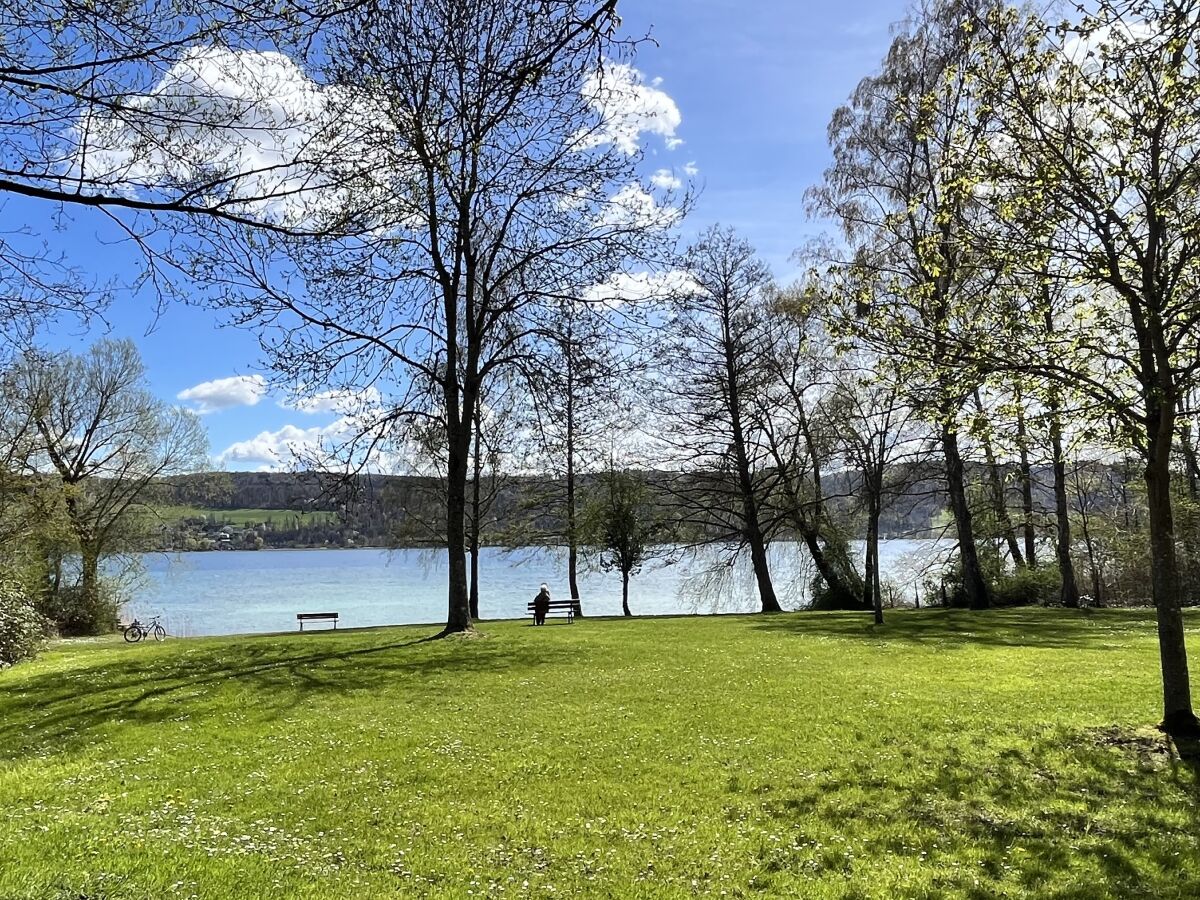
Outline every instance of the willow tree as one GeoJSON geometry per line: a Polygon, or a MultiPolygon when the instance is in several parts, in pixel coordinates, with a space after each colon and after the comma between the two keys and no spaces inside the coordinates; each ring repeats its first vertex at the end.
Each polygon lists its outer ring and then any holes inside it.
{"type": "Polygon", "coordinates": [[[560,300],[565,286],[602,282],[630,260],[651,256],[664,227],[674,222],[680,211],[639,181],[640,138],[647,125],[640,102],[652,91],[630,65],[637,45],[620,39],[615,0],[419,0],[409,3],[361,3],[324,34],[324,80],[334,88],[331,112],[372,166],[347,196],[313,197],[314,216],[371,220],[371,231],[349,239],[309,242],[280,238],[251,246],[223,301],[235,307],[240,321],[261,325],[265,347],[280,379],[359,392],[369,384],[383,395],[375,410],[366,410],[344,443],[355,463],[370,464],[363,446],[416,421],[441,433],[445,456],[445,533],[449,575],[447,634],[471,629],[466,543],[467,488],[477,408],[489,382],[534,355],[547,305],[560,300]]]}
{"type": "Polygon", "coordinates": [[[966,68],[979,51],[977,39],[960,23],[986,6],[987,0],[927,0],[896,35],[879,74],[861,80],[848,104],[835,113],[828,130],[834,160],[821,186],[809,192],[813,210],[833,217],[841,226],[851,254],[841,269],[859,300],[856,333],[871,348],[895,361],[908,402],[937,427],[944,461],[947,491],[954,519],[967,602],[973,609],[989,606],[989,592],[980,567],[959,438],[964,406],[981,378],[949,350],[971,342],[979,327],[977,311],[995,285],[995,274],[972,239],[973,221],[981,211],[966,179],[962,160],[987,138],[976,112],[977,98],[966,68]]]}
{"type": "Polygon", "coordinates": [[[980,195],[988,200],[1004,225],[993,238],[999,264],[1018,270],[1032,268],[1048,281],[1074,286],[1045,343],[1048,355],[1021,353],[1020,341],[996,356],[1000,366],[1071,386],[1099,405],[1144,464],[1150,534],[1152,595],[1157,612],[1165,728],[1175,733],[1200,732],[1191,700],[1181,605],[1182,589],[1176,543],[1171,457],[1181,399],[1200,375],[1200,121],[1194,98],[1200,95],[1200,4],[1192,0],[1098,0],[1072,22],[1051,25],[1036,15],[1014,9],[999,10],[965,23],[988,48],[971,72],[986,97],[992,137],[978,148],[980,195]]]}
{"type": "Polygon", "coordinates": [[[32,353],[21,356],[6,376],[11,407],[5,416],[24,423],[24,475],[30,479],[53,478],[81,562],[80,582],[83,610],[90,613],[100,608],[100,562],[107,556],[137,548],[128,539],[156,499],[155,489],[171,477],[203,470],[207,463],[207,437],[196,414],[159,401],[149,390],[139,354],[131,341],[105,339],[96,343],[84,355],[62,354],[53,357],[32,353]]]}

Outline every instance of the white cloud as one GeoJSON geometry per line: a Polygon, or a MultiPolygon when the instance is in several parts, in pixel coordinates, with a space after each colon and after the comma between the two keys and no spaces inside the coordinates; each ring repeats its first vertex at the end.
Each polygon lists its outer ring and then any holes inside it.
{"type": "Polygon", "coordinates": [[[307,414],[326,413],[336,413],[344,415],[365,410],[378,408],[383,398],[375,387],[368,387],[362,390],[339,389],[329,390],[308,394],[301,392],[286,400],[280,401],[279,407],[294,410],[307,414]]]}
{"type": "Polygon", "coordinates": [[[664,190],[677,190],[681,188],[683,184],[682,180],[678,177],[669,169],[658,169],[651,177],[651,183],[657,188],[664,190]]]}
{"type": "Polygon", "coordinates": [[[611,227],[660,228],[669,228],[679,220],[682,212],[677,207],[666,205],[660,206],[651,194],[638,184],[630,183],[621,188],[617,193],[609,199],[600,217],[601,224],[611,227]]]}
{"type": "Polygon", "coordinates": [[[616,307],[626,303],[633,303],[651,300],[664,300],[694,290],[694,282],[689,274],[681,270],[671,270],[664,272],[624,272],[616,273],[603,283],[593,285],[584,292],[581,298],[586,303],[616,307]]]}
{"type": "Polygon", "coordinates": [[[694,161],[685,164],[683,168],[684,174],[690,177],[696,177],[699,173],[699,169],[694,161]]]}
{"type": "Polygon", "coordinates": [[[629,155],[638,151],[643,133],[661,136],[668,149],[674,149],[684,142],[675,134],[682,121],[680,111],[672,98],[660,88],[661,78],[646,85],[642,73],[628,64],[610,62],[586,78],[582,93],[601,118],[600,126],[582,137],[581,143],[584,149],[610,143],[629,155]]]}
{"type": "Polygon", "coordinates": [[[298,224],[335,208],[353,192],[368,189],[360,174],[373,170],[362,136],[386,126],[386,118],[365,108],[362,101],[339,88],[315,84],[286,54],[212,47],[189,47],[148,93],[124,98],[120,109],[82,120],[76,127],[77,153],[70,177],[82,177],[97,185],[128,193],[212,184],[211,194],[198,198],[200,202],[231,201],[233,210],[279,223],[298,224]]]}
{"type": "Polygon", "coordinates": [[[241,468],[250,467],[262,470],[272,470],[286,468],[300,458],[308,458],[324,446],[330,426],[304,429],[289,424],[276,431],[263,431],[253,438],[230,445],[217,458],[218,464],[241,468]]]}
{"type": "Polygon", "coordinates": [[[267,391],[265,379],[257,374],[248,376],[236,376],[204,382],[177,393],[177,399],[195,404],[193,409],[201,415],[239,406],[255,406],[267,391]]]}

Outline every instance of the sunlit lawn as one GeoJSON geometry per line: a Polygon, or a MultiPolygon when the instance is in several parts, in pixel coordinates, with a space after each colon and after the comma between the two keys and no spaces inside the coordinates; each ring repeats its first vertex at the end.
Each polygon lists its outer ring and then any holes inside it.
{"type": "MultiPolygon", "coordinates": [[[[1160,700],[1153,618],[1150,613],[1033,611],[895,613],[879,631],[851,614],[556,622],[542,629],[522,623],[484,623],[486,638],[421,641],[437,629],[414,628],[167,642],[161,645],[69,644],[0,675],[0,897],[78,898],[666,897],[1200,897],[1200,793],[1195,769],[1177,758],[1153,729],[1160,700]]],[[[1189,616],[1194,671],[1200,670],[1200,616],[1189,616]]]]}

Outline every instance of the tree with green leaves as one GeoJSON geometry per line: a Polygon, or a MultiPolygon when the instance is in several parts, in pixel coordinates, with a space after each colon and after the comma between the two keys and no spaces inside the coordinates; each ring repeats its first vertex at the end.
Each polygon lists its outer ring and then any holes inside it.
{"type": "Polygon", "coordinates": [[[38,490],[51,489],[41,481],[52,480],[54,494],[61,503],[80,561],[81,604],[85,612],[102,609],[100,565],[104,557],[139,548],[138,538],[152,508],[156,489],[171,477],[202,470],[207,464],[207,437],[197,414],[159,401],[149,390],[140,356],[131,341],[104,339],[93,345],[84,355],[24,353],[5,375],[9,404],[4,419],[23,424],[28,450],[20,460],[21,475],[38,490]]]}
{"type": "MultiPolygon", "coordinates": [[[[988,138],[968,150],[975,164],[972,191],[995,215],[987,240],[998,268],[1067,286],[1053,310],[1043,310],[1034,292],[1020,329],[998,330],[996,339],[984,345],[990,366],[1068,387],[1090,398],[1144,465],[1151,549],[1151,590],[1157,613],[1163,688],[1163,727],[1178,733],[1200,733],[1192,705],[1180,601],[1182,596],[1172,484],[1172,460],[1181,401],[1200,374],[1200,183],[1200,123],[1194,99],[1200,94],[1200,5],[1193,0],[1099,0],[1067,22],[1050,24],[1033,12],[992,8],[959,24],[988,50],[972,60],[967,70],[983,101],[988,138]],[[1029,342],[1025,330],[1050,315],[1040,341],[1029,342]]],[[[979,357],[979,346],[956,355],[979,357]]]]}
{"type": "Polygon", "coordinates": [[[598,476],[584,507],[582,519],[582,532],[585,542],[594,552],[601,571],[619,571],[622,581],[622,611],[625,616],[633,616],[629,604],[629,583],[631,575],[636,574],[646,560],[662,530],[655,509],[652,494],[644,479],[636,472],[618,469],[610,462],[608,468],[598,476]]]}
{"type": "Polygon", "coordinates": [[[964,407],[981,380],[980,373],[949,352],[981,335],[977,311],[994,289],[997,277],[971,237],[980,209],[964,176],[964,158],[988,139],[976,113],[978,99],[966,68],[979,51],[977,38],[959,25],[989,6],[988,0],[925,0],[896,35],[879,74],[864,79],[829,124],[829,137],[834,159],[821,185],[809,192],[812,209],[840,223],[850,256],[834,267],[839,293],[853,299],[855,336],[898,367],[898,382],[906,387],[906,401],[937,428],[968,603],[973,609],[989,606],[989,593],[979,562],[960,437],[964,407]]]}

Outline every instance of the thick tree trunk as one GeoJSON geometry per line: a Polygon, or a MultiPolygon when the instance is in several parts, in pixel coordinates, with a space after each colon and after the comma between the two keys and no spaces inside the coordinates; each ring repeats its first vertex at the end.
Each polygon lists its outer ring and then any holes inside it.
{"type": "Polygon", "coordinates": [[[746,539],[750,546],[751,556],[760,598],[762,612],[781,612],[782,608],[779,604],[770,575],[765,541],[758,525],[757,510],[751,502],[747,502],[748,527],[746,533],[746,539]]]}
{"type": "MultiPolygon", "coordinates": [[[[1014,527],[1008,511],[1003,481],[990,439],[985,436],[981,440],[984,451],[991,493],[993,509],[997,524],[1007,544],[1011,558],[1016,566],[1023,567],[1026,563],[1017,541],[1014,527]]],[[[973,394],[974,403],[981,418],[986,414],[978,389],[973,394]]]]}
{"type": "MultiPolygon", "coordinates": [[[[726,388],[733,447],[743,511],[742,533],[749,547],[759,593],[762,613],[781,612],[782,608],[779,603],[770,576],[765,540],[758,514],[758,507],[743,423],[737,353],[726,326],[724,344],[726,388]]],[[[726,309],[726,325],[729,313],[726,309]]]]}
{"type": "Polygon", "coordinates": [[[963,462],[959,451],[957,435],[951,420],[945,419],[941,428],[941,439],[945,458],[947,487],[958,540],[964,589],[968,605],[973,609],[986,609],[991,605],[986,583],[983,577],[976,548],[971,514],[966,493],[963,462]]]}
{"type": "Polygon", "coordinates": [[[629,576],[629,571],[622,571],[622,609],[624,617],[632,617],[628,600],[629,576]]]}
{"type": "MultiPolygon", "coordinates": [[[[1071,556],[1072,544],[1067,492],[1065,467],[1066,463],[1063,448],[1061,422],[1057,397],[1052,395],[1049,405],[1049,432],[1052,454],[1053,482],[1057,522],[1056,551],[1062,585],[1060,595],[1062,605],[1069,608],[1077,608],[1081,604],[1071,556]]],[[[1093,582],[1097,581],[1093,571],[1093,582]]],[[[1097,592],[1096,601],[1101,600],[1097,592]]]]}
{"type": "Polygon", "coordinates": [[[96,548],[86,543],[81,543],[81,579],[80,583],[83,605],[89,615],[98,609],[100,600],[99,555],[96,548]]]}
{"type": "Polygon", "coordinates": [[[466,492],[470,440],[469,425],[458,423],[449,429],[447,476],[447,502],[448,608],[446,633],[464,632],[472,629],[466,555],[466,492]]]}
{"type": "Polygon", "coordinates": [[[1174,521],[1170,488],[1170,461],[1174,424],[1174,404],[1155,398],[1146,404],[1149,411],[1148,458],[1145,471],[1152,565],[1151,584],[1156,608],[1163,687],[1164,716],[1162,726],[1168,732],[1177,735],[1200,735],[1200,724],[1192,709],[1181,600],[1182,590],[1176,556],[1174,521]]]}
{"type": "Polygon", "coordinates": [[[1037,566],[1036,547],[1036,532],[1034,522],[1034,513],[1032,483],[1032,471],[1029,454],[1028,435],[1022,396],[1018,386],[1016,393],[1017,417],[1017,434],[1019,454],[1019,474],[1022,502],[1024,544],[1026,565],[1033,569],[1037,566]]]}
{"type": "Polygon", "coordinates": [[[848,579],[849,572],[830,556],[821,544],[818,530],[811,525],[802,514],[798,514],[794,520],[819,574],[829,588],[828,602],[814,608],[825,610],[861,610],[870,609],[870,604],[865,593],[866,588],[855,579],[852,584],[848,579]]]}

